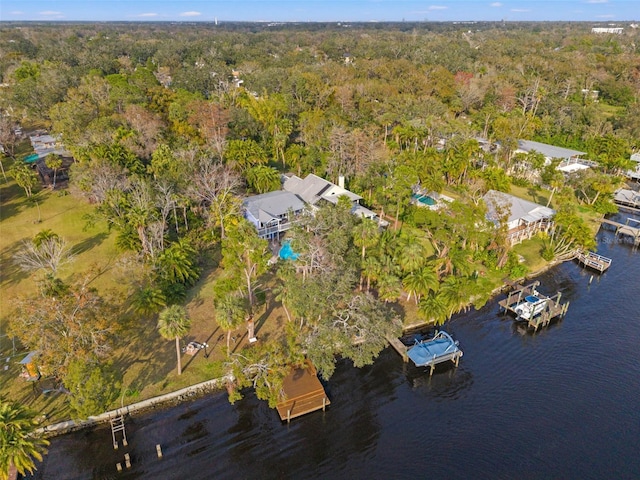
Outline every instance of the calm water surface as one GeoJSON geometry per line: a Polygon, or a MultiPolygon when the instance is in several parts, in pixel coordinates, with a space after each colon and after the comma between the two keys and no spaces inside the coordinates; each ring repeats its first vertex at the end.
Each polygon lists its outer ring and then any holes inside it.
{"type": "Polygon", "coordinates": [[[590,282],[591,273],[570,262],[540,276],[540,292],[551,295],[560,290],[571,305],[565,318],[534,335],[497,311],[497,298],[480,311],[458,316],[446,328],[459,341],[464,353],[458,369],[442,366],[431,379],[421,370],[404,363],[396,353],[388,348],[372,366],[357,370],[347,362],[341,363],[327,387],[332,403],[325,413],[318,412],[294,420],[289,426],[280,422],[277,413],[250,393],[233,407],[223,393],[126,421],[130,447],[112,450],[110,429],[96,428],[53,439],[49,453],[35,478],[46,479],[254,479],[315,478],[562,479],[640,479],[640,252],[617,242],[610,232],[599,233],[599,252],[614,259],[609,271],[590,282]],[[117,474],[115,466],[129,451],[133,468],[117,474]],[[165,458],[157,459],[154,445],[161,444],[165,458]]]}

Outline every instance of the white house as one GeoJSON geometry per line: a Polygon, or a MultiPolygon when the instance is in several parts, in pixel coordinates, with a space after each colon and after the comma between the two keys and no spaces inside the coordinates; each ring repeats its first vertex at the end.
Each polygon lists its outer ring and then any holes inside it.
{"type": "Polygon", "coordinates": [[[508,229],[507,238],[512,246],[525,240],[531,238],[537,233],[541,231],[548,231],[553,225],[552,219],[556,212],[552,209],[523,199],[506,193],[493,190],[489,190],[483,197],[488,210],[487,215],[487,219],[498,225],[504,214],[508,229]]]}
{"type": "Polygon", "coordinates": [[[260,237],[270,239],[279,237],[280,233],[290,229],[296,222],[296,217],[305,210],[305,203],[296,195],[290,192],[280,190],[250,197],[243,201],[244,213],[245,218],[251,222],[256,228],[260,237]]]}
{"type": "Polygon", "coordinates": [[[559,170],[568,173],[589,168],[596,163],[580,158],[584,153],[579,151],[528,140],[518,140],[518,147],[515,152],[529,153],[535,151],[545,156],[545,164],[548,165],[554,159],[560,159],[561,161],[557,168],[559,170]]]}
{"type": "Polygon", "coordinates": [[[603,33],[616,34],[622,34],[624,29],[621,27],[593,27],[591,30],[592,33],[603,34],[603,33]]]}
{"type": "Polygon", "coordinates": [[[636,153],[631,155],[630,159],[634,162],[635,162],[635,167],[631,169],[626,172],[626,175],[630,178],[637,181],[640,181],[640,153],[636,153]]]}

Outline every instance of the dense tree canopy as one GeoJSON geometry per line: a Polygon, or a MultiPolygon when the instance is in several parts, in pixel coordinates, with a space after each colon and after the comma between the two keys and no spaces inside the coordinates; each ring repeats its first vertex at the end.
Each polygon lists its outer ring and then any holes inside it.
{"type": "MultiPolygon", "coordinates": [[[[13,156],[18,123],[46,125],[74,156],[68,189],[96,206],[89,223],[101,218],[116,232],[118,249],[130,252],[145,268],[144,279],[132,281],[131,305],[137,314],[151,317],[161,312],[158,327],[163,336],[174,341],[180,363],[179,339],[187,333],[189,321],[181,305],[216,251],[222,258],[215,289],[215,317],[227,336],[228,367],[236,377],[232,398],[245,386],[254,385],[263,397],[276,402],[286,366],[310,357],[325,378],[332,374],[337,357],[350,358],[357,367],[370,363],[385,345],[385,337],[399,334],[405,299],[423,320],[442,323],[461,310],[485,303],[492,286],[486,277],[522,276],[526,271],[511,250],[505,225],[488,222],[483,195],[489,190],[527,189],[533,196],[547,189],[547,204],[558,211],[552,237],[545,238],[547,258],[593,245],[591,234],[579,211],[614,212],[613,193],[621,184],[631,153],[640,149],[640,60],[636,30],[615,37],[592,35],[587,24],[478,23],[473,26],[424,23],[341,26],[325,24],[271,26],[233,23],[214,29],[203,25],[99,24],[30,25],[0,28],[0,72],[1,82],[0,141],[13,156]],[[282,188],[283,176],[293,172],[302,177],[311,173],[347,187],[388,226],[352,215],[354,204],[345,196],[306,211],[287,234],[297,261],[272,261],[269,245],[243,217],[242,198],[282,188]],[[281,304],[288,318],[281,336],[242,355],[231,351],[231,333],[262,308],[268,295],[281,304]],[[521,138],[584,151],[594,165],[590,169],[566,176],[539,154],[516,152],[521,138]],[[445,191],[454,197],[437,211],[415,205],[414,193],[445,191]]],[[[68,374],[73,357],[87,358],[87,369],[71,368],[75,383],[94,383],[103,397],[78,400],[89,411],[110,398],[103,381],[109,375],[101,362],[117,323],[107,301],[87,284],[65,285],[54,277],[59,264],[49,263],[50,277],[41,297],[16,301],[19,319],[12,328],[24,344],[41,352],[41,366],[62,377],[68,374]]],[[[32,166],[17,158],[7,171],[31,198],[40,180],[32,166]]],[[[55,177],[63,165],[53,156],[45,161],[55,177]]],[[[60,242],[50,239],[41,244],[60,248],[60,242]]]]}

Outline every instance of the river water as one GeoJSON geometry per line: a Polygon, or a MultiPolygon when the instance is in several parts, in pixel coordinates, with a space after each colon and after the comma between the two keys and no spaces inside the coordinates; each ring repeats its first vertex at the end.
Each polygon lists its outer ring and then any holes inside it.
{"type": "Polygon", "coordinates": [[[540,276],[540,292],[551,295],[561,290],[563,299],[571,302],[566,317],[533,334],[509,317],[498,314],[497,298],[480,310],[457,316],[446,327],[465,352],[457,369],[441,365],[433,376],[402,361],[396,352],[387,348],[373,365],[359,370],[342,361],[327,386],[332,403],[325,412],[316,412],[283,424],[276,413],[251,393],[235,405],[229,405],[225,394],[212,395],[173,408],[127,419],[128,447],[112,450],[110,429],[101,427],[54,438],[35,479],[343,479],[429,478],[448,479],[640,479],[640,251],[616,239],[611,232],[600,231],[598,252],[614,259],[610,269],[602,275],[594,274],[568,262],[540,276]],[[132,467],[117,473],[115,463],[124,463],[124,453],[130,453],[132,467]],[[160,443],[164,456],[158,460],[155,445],[160,443]]]}

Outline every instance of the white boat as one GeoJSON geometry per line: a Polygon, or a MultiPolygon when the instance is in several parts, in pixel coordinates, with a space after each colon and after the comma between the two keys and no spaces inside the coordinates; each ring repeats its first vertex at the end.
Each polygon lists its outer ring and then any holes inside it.
{"type": "Polygon", "coordinates": [[[537,292],[534,290],[534,294],[526,296],[523,302],[516,306],[515,311],[518,317],[518,318],[528,320],[534,317],[542,312],[546,307],[549,298],[541,298],[537,296],[537,292]]]}

